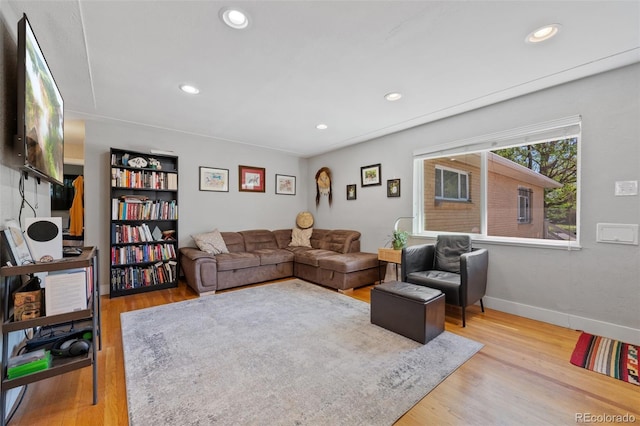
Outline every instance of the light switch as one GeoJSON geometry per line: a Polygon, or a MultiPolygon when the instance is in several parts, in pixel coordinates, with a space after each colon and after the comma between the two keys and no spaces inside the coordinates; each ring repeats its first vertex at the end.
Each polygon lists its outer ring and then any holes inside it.
{"type": "Polygon", "coordinates": [[[597,223],[597,242],[638,245],[638,224],[626,224],[604,223],[597,223]]]}

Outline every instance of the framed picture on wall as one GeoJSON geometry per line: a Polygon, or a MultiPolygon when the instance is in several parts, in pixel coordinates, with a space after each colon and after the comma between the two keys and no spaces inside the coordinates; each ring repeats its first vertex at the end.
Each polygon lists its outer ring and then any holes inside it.
{"type": "Polygon", "coordinates": [[[296,195],[296,177],[292,176],[282,175],[276,174],[276,187],[275,192],[276,194],[291,195],[296,195]]]}
{"type": "Polygon", "coordinates": [[[229,170],[225,169],[206,167],[201,166],[199,169],[200,173],[199,186],[199,190],[202,191],[225,192],[229,192],[229,170]]]}
{"type": "Polygon", "coordinates": [[[381,185],[381,163],[372,165],[361,167],[361,186],[363,187],[368,186],[372,186],[381,185]]]}
{"type": "Polygon", "coordinates": [[[357,194],[356,190],[357,186],[356,184],[350,184],[346,186],[346,199],[349,200],[356,200],[357,194]]]}
{"type": "Polygon", "coordinates": [[[265,192],[265,168],[249,166],[239,165],[239,191],[244,192],[265,192]]]}
{"type": "Polygon", "coordinates": [[[387,180],[387,197],[400,197],[400,179],[389,179],[391,180],[387,180]]]}

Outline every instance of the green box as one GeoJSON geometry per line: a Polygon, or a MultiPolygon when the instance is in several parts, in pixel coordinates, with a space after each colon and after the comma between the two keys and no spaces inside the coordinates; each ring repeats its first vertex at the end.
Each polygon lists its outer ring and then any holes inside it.
{"type": "Polygon", "coordinates": [[[45,370],[51,367],[51,363],[52,359],[50,351],[46,351],[43,357],[30,362],[27,362],[22,364],[7,368],[7,373],[8,379],[13,379],[37,372],[45,370]]]}

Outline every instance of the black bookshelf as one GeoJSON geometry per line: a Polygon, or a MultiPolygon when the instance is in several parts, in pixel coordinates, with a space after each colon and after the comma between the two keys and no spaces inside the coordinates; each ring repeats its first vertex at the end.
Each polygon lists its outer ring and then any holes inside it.
{"type": "Polygon", "coordinates": [[[110,223],[110,297],[114,297],[176,287],[178,283],[178,157],[174,156],[138,152],[130,150],[112,148],[110,154],[110,223]]]}

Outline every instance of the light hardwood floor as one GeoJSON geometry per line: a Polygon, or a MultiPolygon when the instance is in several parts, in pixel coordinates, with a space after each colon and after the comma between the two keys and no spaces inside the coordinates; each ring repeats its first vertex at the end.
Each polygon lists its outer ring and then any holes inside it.
{"type": "MultiPolygon", "coordinates": [[[[630,414],[640,423],[640,387],[573,366],[569,360],[579,332],[487,309],[484,314],[475,306],[468,309],[466,328],[461,328],[458,309],[447,307],[446,330],[483,343],[485,347],[446,379],[398,421],[396,425],[575,425],[578,413],[588,413],[593,416],[630,414]]],[[[119,313],[198,297],[181,282],[179,288],[112,299],[102,296],[102,349],[99,354],[99,402],[92,406],[92,369],[87,368],[29,385],[25,397],[9,425],[128,425],[128,420],[119,313]]],[[[369,302],[371,286],[353,291],[349,296],[369,302]]],[[[186,390],[176,388],[176,397],[186,390]]],[[[354,404],[367,402],[353,400],[354,404]]]]}

